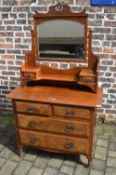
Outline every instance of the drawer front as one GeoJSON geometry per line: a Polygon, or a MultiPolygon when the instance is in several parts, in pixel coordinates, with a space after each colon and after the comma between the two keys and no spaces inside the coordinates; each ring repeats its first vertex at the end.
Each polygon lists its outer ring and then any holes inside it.
{"type": "Polygon", "coordinates": [[[37,132],[31,131],[19,130],[20,142],[25,145],[29,145],[42,148],[47,149],[54,151],[72,152],[75,152],[86,153],[84,154],[88,153],[89,147],[89,143],[87,139],[83,139],[74,137],[58,135],[53,134],[49,134],[37,132]]]}
{"type": "Polygon", "coordinates": [[[26,79],[31,79],[35,78],[35,74],[30,72],[26,72],[22,74],[22,77],[26,79]]]}
{"type": "Polygon", "coordinates": [[[53,108],[53,114],[56,116],[60,116],[68,118],[77,118],[90,119],[90,110],[86,109],[78,108],[74,107],[70,107],[58,106],[56,104],[53,108]]]}
{"type": "Polygon", "coordinates": [[[81,76],[80,79],[81,82],[90,83],[95,83],[96,82],[96,78],[91,76],[81,76]]]}
{"type": "Polygon", "coordinates": [[[26,128],[36,130],[51,132],[64,134],[73,135],[81,136],[85,137],[89,137],[90,129],[89,123],[87,122],[82,122],[74,121],[76,122],[65,120],[61,120],[46,118],[39,117],[26,115],[20,114],[17,115],[18,123],[19,127],[24,128],[26,128]]]}
{"type": "Polygon", "coordinates": [[[49,114],[49,105],[45,104],[37,103],[21,102],[17,101],[14,103],[16,104],[16,108],[17,112],[19,112],[31,114],[36,114],[48,116],[49,114]]]}

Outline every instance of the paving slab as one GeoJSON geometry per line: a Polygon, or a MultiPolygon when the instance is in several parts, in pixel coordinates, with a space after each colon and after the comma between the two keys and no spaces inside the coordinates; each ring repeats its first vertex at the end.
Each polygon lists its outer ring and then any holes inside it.
{"type": "Polygon", "coordinates": [[[15,153],[15,152],[11,155],[10,160],[14,161],[19,162],[21,161],[21,157],[17,154],[19,153],[15,153]]]}
{"type": "Polygon", "coordinates": [[[104,175],[104,172],[102,171],[91,169],[90,171],[90,175],[104,175]]]}
{"type": "Polygon", "coordinates": [[[96,146],[95,153],[94,157],[97,159],[104,160],[106,160],[107,152],[107,148],[99,146],[96,146]]]}
{"type": "Polygon", "coordinates": [[[53,167],[54,168],[60,168],[63,162],[64,157],[65,156],[61,155],[56,154],[58,155],[53,155],[53,157],[49,160],[48,165],[49,166],[53,167]]]}
{"type": "Polygon", "coordinates": [[[76,167],[76,165],[78,161],[78,157],[80,157],[80,155],[65,155],[64,164],[65,165],[70,167],[74,167],[72,168],[76,167]]]}
{"type": "Polygon", "coordinates": [[[6,159],[2,158],[0,158],[0,168],[2,168],[2,167],[6,161],[6,159]]]}
{"type": "Polygon", "coordinates": [[[108,156],[111,157],[115,157],[116,159],[116,152],[114,151],[110,151],[110,149],[108,152],[108,156]]]}
{"type": "Polygon", "coordinates": [[[102,135],[103,133],[103,126],[101,125],[96,125],[95,131],[96,133],[96,135],[102,135]]]}
{"type": "Polygon", "coordinates": [[[52,167],[49,167],[45,168],[45,169],[42,175],[57,175],[58,173],[58,169],[56,169],[52,167]]]}
{"type": "Polygon", "coordinates": [[[34,166],[38,167],[43,169],[44,168],[46,167],[50,159],[51,155],[51,153],[43,152],[39,155],[38,156],[38,157],[34,163],[34,166]]]}
{"type": "Polygon", "coordinates": [[[102,139],[98,139],[97,141],[97,145],[105,147],[109,146],[108,145],[108,140],[102,139]]]}
{"type": "Polygon", "coordinates": [[[43,169],[35,168],[37,167],[32,167],[28,174],[29,175],[42,175],[43,171],[43,169]]]}
{"type": "Polygon", "coordinates": [[[34,162],[37,158],[38,156],[38,150],[36,149],[29,149],[29,151],[25,154],[24,159],[30,161],[34,162]]]}
{"type": "Polygon", "coordinates": [[[108,157],[107,162],[107,166],[116,168],[116,158],[110,157],[108,157]]]}
{"type": "Polygon", "coordinates": [[[13,175],[26,175],[29,171],[32,166],[32,163],[28,161],[22,160],[18,165],[16,169],[14,170],[13,175]]]}
{"type": "Polygon", "coordinates": [[[15,168],[16,168],[17,164],[16,162],[11,161],[7,161],[3,166],[0,171],[0,175],[12,175],[15,168]]]}
{"type": "Polygon", "coordinates": [[[73,175],[74,171],[74,169],[75,168],[71,167],[65,165],[62,165],[61,169],[60,167],[60,172],[68,175],[73,175]]]}
{"type": "Polygon", "coordinates": [[[77,164],[76,169],[75,167],[74,175],[89,175],[90,167],[85,167],[82,165],[77,164]]]}
{"type": "Polygon", "coordinates": [[[111,125],[106,125],[108,124],[104,125],[103,129],[104,127],[104,135],[109,135],[110,136],[114,135],[114,127],[111,125]]]}
{"type": "Polygon", "coordinates": [[[3,151],[0,153],[0,157],[2,157],[6,159],[9,159],[13,153],[14,150],[15,152],[15,148],[11,145],[7,145],[7,147],[5,147],[3,151]]]}
{"type": "Polygon", "coordinates": [[[105,173],[105,175],[116,175],[116,168],[107,167],[105,173]]]}
{"type": "Polygon", "coordinates": [[[109,145],[109,150],[116,151],[116,143],[114,142],[110,142],[109,145]]]}
{"type": "Polygon", "coordinates": [[[105,170],[105,166],[106,162],[104,160],[94,159],[93,158],[91,168],[93,169],[100,170],[104,171],[105,170]]]}

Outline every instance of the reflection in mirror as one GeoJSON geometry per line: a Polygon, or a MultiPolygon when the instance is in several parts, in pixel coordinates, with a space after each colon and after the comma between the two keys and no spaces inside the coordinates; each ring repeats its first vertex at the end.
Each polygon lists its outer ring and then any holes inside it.
{"type": "Polygon", "coordinates": [[[40,57],[49,58],[60,58],[84,59],[84,25],[81,24],[76,22],[64,20],[52,20],[43,23],[39,25],[38,24],[39,44],[40,57]]]}

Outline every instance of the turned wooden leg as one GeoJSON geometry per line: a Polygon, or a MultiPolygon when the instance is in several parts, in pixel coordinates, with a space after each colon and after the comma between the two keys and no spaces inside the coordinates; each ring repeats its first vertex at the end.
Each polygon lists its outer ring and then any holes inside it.
{"type": "Polygon", "coordinates": [[[91,161],[92,159],[92,155],[91,154],[86,158],[88,159],[88,163],[85,165],[86,167],[90,166],[91,161]]]}
{"type": "Polygon", "coordinates": [[[19,154],[19,155],[22,159],[24,156],[24,151],[23,150],[24,146],[20,145],[18,146],[19,154]]]}

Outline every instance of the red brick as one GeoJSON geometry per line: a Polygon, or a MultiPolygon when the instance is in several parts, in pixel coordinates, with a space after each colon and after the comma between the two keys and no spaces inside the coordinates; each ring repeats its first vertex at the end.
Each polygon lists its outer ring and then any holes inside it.
{"type": "Polygon", "coordinates": [[[79,5],[84,5],[82,6],[86,5],[90,5],[90,0],[76,0],[76,4],[79,5]]]}
{"type": "Polygon", "coordinates": [[[17,37],[24,37],[24,33],[22,32],[16,32],[15,35],[17,37]]]}
{"type": "Polygon", "coordinates": [[[4,38],[0,38],[0,43],[3,43],[4,42],[4,38]]]}
{"type": "Polygon", "coordinates": [[[102,26],[103,21],[101,20],[91,20],[93,21],[89,21],[88,24],[90,26],[102,26]]]}
{"type": "Polygon", "coordinates": [[[102,51],[102,47],[93,47],[92,51],[93,49],[93,52],[98,52],[100,54],[102,51]]]}
{"type": "Polygon", "coordinates": [[[104,34],[100,33],[101,34],[97,34],[93,33],[93,37],[91,38],[95,39],[102,40],[104,39],[104,34]]]}
{"type": "Polygon", "coordinates": [[[110,58],[115,59],[116,59],[116,55],[110,55],[110,58]]]}
{"type": "Polygon", "coordinates": [[[104,48],[103,51],[105,53],[112,53],[112,55],[115,51],[115,49],[111,47],[106,47],[108,48],[104,48]]]}
{"type": "Polygon", "coordinates": [[[114,13],[115,15],[116,11],[116,7],[114,6],[115,7],[111,6],[108,7],[109,6],[107,6],[105,7],[104,8],[104,13],[114,13]]]}
{"type": "Polygon", "coordinates": [[[112,27],[116,27],[116,21],[104,21],[104,26],[110,27],[108,26],[112,27]]]}
{"type": "Polygon", "coordinates": [[[6,42],[11,43],[13,43],[13,38],[6,38],[6,42]]]}
{"type": "Polygon", "coordinates": [[[86,9],[87,12],[97,13],[101,12],[99,13],[103,12],[103,8],[99,6],[100,7],[96,6],[87,6],[86,9]]]}
{"type": "Polygon", "coordinates": [[[4,31],[5,30],[5,26],[0,26],[0,31],[4,31]]]}
{"type": "Polygon", "coordinates": [[[116,40],[116,34],[112,35],[106,35],[106,39],[108,40],[112,40],[110,41],[115,40],[116,40]]]}
{"type": "Polygon", "coordinates": [[[106,14],[106,18],[110,19],[111,20],[115,20],[115,13],[113,14],[106,14]]]}
{"type": "Polygon", "coordinates": [[[7,25],[12,25],[10,24],[14,25],[15,24],[15,20],[4,20],[4,24],[7,25]]]}
{"type": "Polygon", "coordinates": [[[14,59],[15,59],[15,55],[1,55],[2,60],[3,59],[7,59],[5,60],[9,59],[7,60],[12,59],[10,60],[14,59]]]}
{"type": "Polygon", "coordinates": [[[13,44],[9,44],[3,43],[1,44],[0,42],[0,48],[13,48],[13,44]]]}
{"type": "Polygon", "coordinates": [[[96,27],[92,30],[96,33],[110,33],[111,32],[111,28],[105,28],[101,27],[103,28],[99,27],[96,27]]]}

